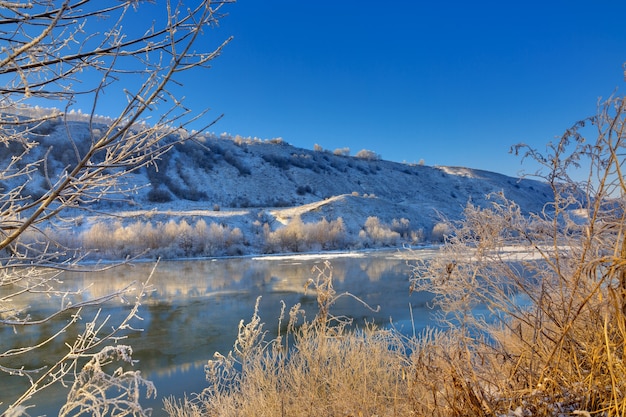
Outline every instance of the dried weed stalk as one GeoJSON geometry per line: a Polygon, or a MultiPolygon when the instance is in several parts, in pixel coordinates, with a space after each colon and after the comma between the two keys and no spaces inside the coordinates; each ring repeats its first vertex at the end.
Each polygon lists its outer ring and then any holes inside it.
{"type": "Polygon", "coordinates": [[[500,413],[517,410],[520,415],[562,415],[573,413],[614,416],[626,414],[624,347],[626,332],[625,314],[626,186],[622,172],[626,147],[624,124],[626,105],[624,98],[612,98],[601,105],[598,115],[575,125],[555,144],[551,144],[547,155],[522,145],[514,149],[545,167],[548,173],[538,173],[552,188],[555,200],[540,213],[524,215],[516,204],[502,195],[493,195],[491,208],[480,208],[468,204],[463,221],[449,224],[451,232],[438,258],[417,265],[411,282],[414,290],[426,290],[435,293],[435,304],[443,310],[445,323],[454,329],[456,353],[448,358],[445,373],[439,364],[424,378],[434,384],[430,404],[437,409],[444,396],[452,415],[465,415],[461,410],[453,410],[459,404],[467,404],[473,415],[500,413]],[[447,379],[454,381],[456,396],[443,395],[447,379]],[[591,142],[584,137],[591,133],[597,138],[591,142]]]}
{"type": "Polygon", "coordinates": [[[332,268],[328,262],[323,267],[314,269],[315,277],[306,284],[317,292],[318,312],[314,319],[308,321],[298,304],[290,309],[285,333],[269,340],[265,336],[256,309],[250,323],[239,325],[239,335],[233,350],[226,356],[217,353],[205,368],[209,387],[191,398],[167,400],[165,408],[171,416],[269,416],[406,415],[410,411],[405,400],[409,388],[407,370],[409,354],[403,337],[394,331],[377,329],[367,325],[363,330],[349,330],[347,318],[333,316],[330,309],[340,296],[353,296],[347,293],[337,294],[332,285],[332,268]]]}

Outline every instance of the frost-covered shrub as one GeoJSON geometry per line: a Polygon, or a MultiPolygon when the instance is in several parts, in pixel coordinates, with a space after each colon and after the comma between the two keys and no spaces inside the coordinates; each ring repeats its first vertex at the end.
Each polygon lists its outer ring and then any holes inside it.
{"type": "Polygon", "coordinates": [[[425,238],[425,234],[423,229],[419,228],[421,229],[411,230],[409,233],[407,237],[408,243],[413,244],[424,242],[425,238]]]}
{"type": "Polygon", "coordinates": [[[286,142],[280,137],[276,137],[278,138],[273,138],[267,141],[270,143],[276,145],[286,145],[286,142]]]}
{"type": "Polygon", "coordinates": [[[237,135],[233,138],[233,142],[238,146],[241,147],[247,144],[252,142],[252,139],[250,138],[245,138],[239,135],[237,135]]]}
{"type": "Polygon", "coordinates": [[[168,226],[172,225],[172,226],[176,228],[175,231],[174,241],[176,242],[176,246],[182,251],[182,255],[186,256],[193,255],[194,244],[196,240],[192,232],[192,228],[187,221],[182,220],[177,224],[172,221],[168,222],[168,226]]]}
{"type": "Polygon", "coordinates": [[[381,156],[375,152],[370,150],[364,149],[362,149],[355,154],[355,157],[362,159],[369,160],[380,160],[381,156]]]}
{"type": "Polygon", "coordinates": [[[242,239],[241,231],[237,228],[232,230],[229,227],[215,223],[212,223],[207,226],[203,219],[196,224],[196,235],[198,239],[198,246],[197,248],[201,254],[213,256],[223,254],[226,249],[232,245],[241,243],[242,239]]]}
{"type": "Polygon", "coordinates": [[[364,225],[364,229],[360,232],[360,237],[364,244],[369,245],[396,246],[400,243],[401,237],[399,233],[390,229],[389,226],[382,224],[378,218],[374,216],[369,216],[364,225]]]}
{"type": "Polygon", "coordinates": [[[170,244],[171,242],[167,236],[163,232],[161,223],[155,226],[150,222],[145,222],[140,233],[141,243],[143,243],[143,247],[149,251],[153,251],[166,246],[170,244]]]}
{"type": "Polygon", "coordinates": [[[329,222],[325,218],[315,223],[304,223],[298,216],[290,221],[287,225],[272,232],[266,222],[264,226],[265,250],[268,252],[278,252],[282,251],[299,252],[311,250],[330,250],[343,248],[347,241],[347,236],[342,217],[329,222]]]}
{"type": "Polygon", "coordinates": [[[243,232],[238,228],[232,228],[214,223],[209,224],[203,219],[199,219],[194,225],[184,220],[178,222],[171,220],[166,223],[136,222],[126,225],[120,222],[110,223],[96,223],[81,233],[80,240],[83,248],[88,251],[97,252],[102,256],[110,255],[116,257],[134,256],[143,255],[153,257],[171,258],[189,256],[214,256],[241,252],[240,246],[244,243],[243,232]]]}
{"type": "Polygon", "coordinates": [[[306,250],[306,243],[304,240],[304,224],[299,216],[289,222],[286,226],[280,228],[266,236],[266,244],[270,249],[271,252],[278,251],[283,251],[298,252],[306,250]]]}
{"type": "Polygon", "coordinates": [[[304,224],[304,238],[309,248],[313,250],[330,250],[343,248],[348,239],[342,217],[332,221],[329,221],[324,218],[315,223],[304,224]]]}
{"type": "Polygon", "coordinates": [[[346,147],[342,148],[336,148],[333,152],[334,155],[339,156],[349,156],[350,152],[350,148],[346,147]]]}
{"type": "Polygon", "coordinates": [[[431,234],[431,242],[444,242],[446,237],[450,232],[450,227],[447,223],[443,222],[439,222],[434,225],[431,234]]]}
{"type": "Polygon", "coordinates": [[[83,240],[83,244],[86,250],[101,249],[109,245],[110,239],[109,233],[110,229],[105,223],[97,223],[92,226],[86,231],[82,233],[83,240]]]}
{"type": "Polygon", "coordinates": [[[395,217],[392,221],[390,228],[391,230],[396,232],[400,234],[403,238],[406,238],[409,234],[411,230],[410,229],[410,220],[406,219],[407,218],[395,219],[395,217]]]}

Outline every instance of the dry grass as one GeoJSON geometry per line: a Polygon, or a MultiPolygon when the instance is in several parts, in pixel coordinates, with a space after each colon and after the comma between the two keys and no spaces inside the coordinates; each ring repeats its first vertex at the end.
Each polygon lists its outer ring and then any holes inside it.
{"type": "MultiPolygon", "coordinates": [[[[551,169],[545,179],[554,189],[554,203],[537,215],[525,216],[517,205],[502,195],[492,196],[492,206],[485,209],[467,205],[464,220],[450,225],[451,232],[439,256],[433,260],[417,265],[412,282],[414,289],[431,291],[449,323],[456,329],[456,343],[460,351],[449,359],[456,369],[443,372],[467,405],[475,404],[473,415],[502,414],[514,409],[520,415],[585,415],[626,416],[626,373],[624,368],[626,331],[626,187],[621,171],[623,163],[625,102],[622,98],[607,102],[590,122],[598,128],[598,138],[592,146],[578,132],[586,123],[579,123],[565,133],[560,142],[549,147],[551,154],[544,156],[529,148],[526,154],[551,169]],[[573,182],[569,176],[569,170],[578,170],[581,162],[591,168],[587,182],[573,182]],[[506,248],[513,243],[518,251],[513,257],[506,248]]],[[[464,415],[456,410],[450,415],[464,415]]]]}
{"type": "MultiPolygon", "coordinates": [[[[624,415],[626,378],[623,362],[624,357],[625,321],[622,296],[619,292],[620,269],[624,259],[600,256],[611,246],[619,247],[623,244],[614,238],[623,234],[608,233],[589,239],[577,234],[572,237],[560,236],[558,246],[527,246],[526,257],[507,258],[503,245],[523,230],[530,231],[537,226],[548,227],[544,219],[536,219],[528,224],[519,213],[516,205],[495,204],[491,209],[467,208],[467,217],[438,257],[416,269],[413,285],[418,290],[427,289],[435,294],[434,303],[442,309],[450,323],[454,323],[457,352],[450,355],[450,365],[456,368],[441,373],[448,379],[462,381],[453,385],[466,403],[477,405],[473,415],[500,413],[518,409],[524,415],[568,415],[575,412],[597,415],[624,415]],[[477,234],[477,224],[487,225],[477,234]]],[[[465,415],[456,411],[452,415],[465,415]]]]}
{"type": "Polygon", "coordinates": [[[315,319],[298,324],[303,313],[297,304],[290,310],[285,334],[267,340],[257,312],[249,323],[240,325],[239,336],[233,350],[226,357],[218,354],[210,361],[206,369],[209,388],[190,399],[166,401],[166,410],[173,416],[319,416],[409,415],[411,405],[408,400],[410,356],[405,338],[393,330],[383,330],[370,327],[356,331],[347,330],[346,321],[330,315],[329,309],[338,297],[348,294],[336,295],[332,287],[332,274],[329,264],[312,283],[318,292],[319,312],[315,319]]]}

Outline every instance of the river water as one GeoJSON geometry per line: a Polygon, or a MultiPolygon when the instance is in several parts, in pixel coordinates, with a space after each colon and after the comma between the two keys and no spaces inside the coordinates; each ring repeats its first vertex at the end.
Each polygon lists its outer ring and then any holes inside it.
{"type": "MultiPolygon", "coordinates": [[[[410,261],[414,259],[432,256],[433,249],[383,251],[313,255],[253,257],[226,259],[159,262],[150,281],[152,289],[143,300],[139,313],[142,319],[131,324],[141,332],[130,332],[121,343],[133,346],[133,358],[139,361],[136,365],[144,377],[154,382],[158,392],[158,398],[142,401],[143,405],[153,407],[153,416],[163,416],[162,399],[172,396],[181,398],[185,395],[201,391],[206,386],[203,368],[216,350],[226,354],[232,347],[240,320],[249,321],[253,313],[256,299],[261,296],[259,313],[269,335],[275,335],[282,302],[288,307],[300,302],[310,320],[316,315],[316,293],[311,289],[305,290],[306,282],[317,275],[315,268],[323,269],[326,261],[331,263],[334,288],[339,293],[348,291],[379,311],[375,313],[350,297],[343,297],[333,307],[332,314],[350,316],[358,327],[373,321],[380,326],[394,326],[408,334],[433,324],[428,294],[409,294],[410,261]]],[[[152,262],[117,267],[99,272],[65,274],[58,287],[65,290],[86,289],[79,295],[73,296],[75,302],[108,294],[133,282],[145,282],[154,267],[152,262]]],[[[36,330],[0,328],[2,352],[11,347],[31,344],[58,328],[67,317],[36,330]]],[[[27,410],[31,416],[43,414],[56,415],[67,394],[67,389],[57,385],[32,400],[38,407],[27,410]]],[[[26,383],[25,379],[0,373],[0,414],[15,398],[26,383]]],[[[114,324],[129,311],[129,306],[117,299],[103,305],[100,317],[110,316],[109,323],[114,324]]],[[[60,304],[58,299],[34,295],[30,302],[32,314],[50,312],[60,304]]],[[[60,340],[50,347],[46,357],[33,357],[31,367],[46,366],[50,360],[68,351],[60,340]]],[[[86,321],[96,313],[94,308],[81,315],[86,321]]]]}

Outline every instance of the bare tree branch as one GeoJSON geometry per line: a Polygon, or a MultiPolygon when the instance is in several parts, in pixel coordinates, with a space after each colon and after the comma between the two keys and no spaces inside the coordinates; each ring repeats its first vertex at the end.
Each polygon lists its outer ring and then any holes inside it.
{"type": "MultiPolygon", "coordinates": [[[[169,1],[161,3],[141,0],[65,0],[58,2],[47,0],[0,1],[0,326],[13,329],[38,328],[68,315],[72,318],[58,330],[29,346],[12,345],[10,340],[4,341],[0,359],[0,373],[12,373],[30,380],[29,388],[17,398],[3,398],[0,415],[18,416],[24,413],[40,391],[61,381],[75,381],[62,414],[92,410],[88,407],[104,407],[120,415],[125,413],[146,414],[130,391],[139,384],[151,391],[150,384],[133,371],[103,377],[101,364],[111,360],[129,361],[131,348],[108,346],[130,331],[146,287],[140,286],[134,307],[122,321],[114,323],[98,314],[80,331],[84,313],[112,300],[127,295],[134,285],[100,297],[71,303],[82,291],[70,292],[59,290],[63,272],[77,269],[82,256],[70,245],[56,240],[48,230],[48,224],[71,224],[71,216],[63,218],[68,209],[93,210],[92,205],[110,199],[124,198],[136,185],[125,185],[124,178],[132,172],[155,162],[175,144],[196,138],[199,133],[186,133],[188,124],[206,118],[206,111],[193,112],[184,105],[172,88],[179,88],[190,71],[206,69],[232,39],[228,37],[215,41],[211,47],[202,47],[197,40],[216,34],[212,29],[224,15],[222,8],[233,1],[192,0],[186,3],[169,1]],[[47,368],[29,367],[25,357],[45,349],[68,332],[79,334],[76,339],[67,343],[68,351],[47,368]],[[122,94],[118,113],[105,118],[98,116],[104,94],[114,91],[122,94]],[[101,399],[89,406],[81,394],[90,390],[105,392],[107,387],[121,388],[121,396],[101,399]],[[49,297],[57,303],[54,312],[36,313],[26,300],[33,297],[49,297]],[[77,114],[74,106],[79,101],[89,105],[87,114],[77,114]],[[75,130],[77,118],[86,128],[86,132],[75,130]],[[154,19],[146,19],[153,12],[154,19]]],[[[222,116],[204,122],[207,128],[222,116]]]]}

